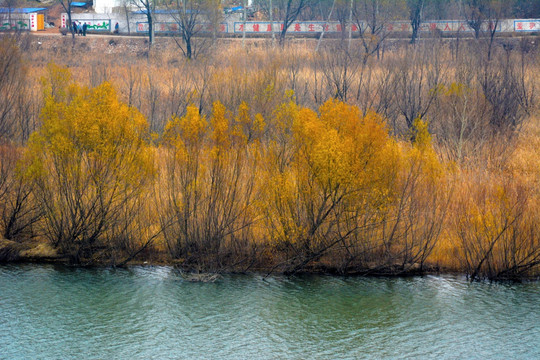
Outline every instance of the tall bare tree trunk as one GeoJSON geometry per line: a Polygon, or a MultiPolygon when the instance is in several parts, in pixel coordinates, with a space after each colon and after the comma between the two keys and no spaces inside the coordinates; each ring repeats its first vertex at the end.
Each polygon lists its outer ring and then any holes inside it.
{"type": "Polygon", "coordinates": [[[242,1],[244,13],[243,14],[243,27],[242,43],[243,47],[245,47],[246,29],[245,30],[246,25],[247,13],[246,5],[246,1],[244,0],[242,1]]]}
{"type": "Polygon", "coordinates": [[[274,1],[270,0],[269,8],[269,12],[271,27],[272,45],[273,47],[275,44],[275,34],[273,26],[274,25],[273,18],[273,2],[274,1]]]}
{"type": "Polygon", "coordinates": [[[348,25],[349,25],[349,34],[348,47],[349,52],[350,50],[352,38],[352,23],[353,5],[353,1],[355,0],[350,0],[350,9],[348,25]]]}
{"type": "Polygon", "coordinates": [[[334,0],[329,14],[328,19],[325,23],[323,27],[323,31],[322,31],[317,44],[316,49],[315,51],[317,52],[319,48],[321,43],[324,36],[327,23],[331,20],[331,18],[335,5],[335,1],[337,0],[334,0]]]}
{"type": "Polygon", "coordinates": [[[124,3],[124,8],[126,19],[128,35],[131,35],[130,26],[129,7],[128,9],[127,3],[124,3]]]}

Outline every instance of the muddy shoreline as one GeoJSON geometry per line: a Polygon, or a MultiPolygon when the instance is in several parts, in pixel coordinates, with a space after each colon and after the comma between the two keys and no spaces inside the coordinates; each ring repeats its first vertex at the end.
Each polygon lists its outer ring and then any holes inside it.
{"type": "MultiPolygon", "coordinates": [[[[317,263],[303,268],[299,271],[294,272],[281,270],[279,266],[227,267],[216,269],[197,268],[192,264],[186,264],[183,260],[166,259],[166,254],[160,254],[152,259],[138,258],[119,264],[108,262],[87,260],[80,263],[75,263],[66,256],[60,254],[49,244],[45,242],[35,241],[18,242],[0,239],[0,265],[17,264],[53,265],[92,269],[107,268],[128,268],[134,266],[150,267],[159,266],[168,266],[176,268],[190,276],[194,275],[221,274],[258,274],[265,277],[273,275],[298,276],[320,275],[354,277],[393,278],[420,277],[430,275],[438,276],[445,275],[468,277],[467,273],[459,270],[443,268],[436,264],[409,264],[404,267],[398,264],[383,267],[365,268],[351,268],[344,271],[336,268],[317,263]]],[[[540,276],[509,278],[495,279],[499,281],[519,282],[530,281],[540,281],[540,276]]],[[[476,280],[488,280],[480,278],[476,280]]]]}

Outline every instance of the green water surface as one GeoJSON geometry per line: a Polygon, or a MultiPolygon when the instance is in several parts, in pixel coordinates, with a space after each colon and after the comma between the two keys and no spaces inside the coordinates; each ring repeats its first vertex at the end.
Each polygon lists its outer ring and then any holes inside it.
{"type": "Polygon", "coordinates": [[[167,267],[135,267],[128,269],[81,269],[36,265],[0,265],[0,359],[540,359],[540,284],[468,283],[461,277],[433,276],[413,278],[345,278],[325,276],[263,278],[258,275],[229,275],[214,283],[192,283],[184,281],[174,269],[167,267]]]}

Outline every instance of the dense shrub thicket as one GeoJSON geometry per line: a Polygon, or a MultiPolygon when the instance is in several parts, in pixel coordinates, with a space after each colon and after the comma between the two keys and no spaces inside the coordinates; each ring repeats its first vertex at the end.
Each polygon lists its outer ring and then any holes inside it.
{"type": "Polygon", "coordinates": [[[47,242],[70,262],[120,265],[133,260],[164,261],[203,271],[330,271],[342,273],[396,274],[438,269],[465,272],[472,278],[519,278],[538,275],[540,268],[540,156],[540,126],[535,91],[538,85],[538,53],[528,40],[517,40],[512,47],[472,40],[459,45],[437,41],[368,53],[363,46],[346,48],[330,43],[316,52],[304,46],[275,49],[258,41],[245,48],[218,47],[199,61],[183,61],[166,45],[118,65],[112,56],[71,62],[76,48],[66,46],[58,56],[48,49],[25,51],[12,37],[0,38],[1,99],[0,104],[0,231],[9,240],[47,242]]]}

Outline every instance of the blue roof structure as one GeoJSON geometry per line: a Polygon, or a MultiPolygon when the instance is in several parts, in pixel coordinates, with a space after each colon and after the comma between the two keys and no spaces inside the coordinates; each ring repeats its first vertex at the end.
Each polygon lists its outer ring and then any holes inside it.
{"type": "MultiPolygon", "coordinates": [[[[180,13],[180,10],[176,9],[168,10],[170,9],[158,9],[153,11],[154,14],[176,14],[180,13]]],[[[186,13],[189,14],[195,13],[193,14],[199,13],[203,14],[203,11],[193,10],[188,9],[187,8],[186,13]]],[[[144,10],[139,10],[132,13],[136,14],[146,14],[147,12],[147,10],[143,9],[144,10]]]]}
{"type": "Polygon", "coordinates": [[[26,14],[31,13],[43,11],[47,10],[47,8],[4,8],[0,8],[0,13],[22,13],[26,14]]]}
{"type": "Polygon", "coordinates": [[[87,3],[85,2],[72,2],[71,5],[73,7],[83,7],[87,6],[87,3]]]}

